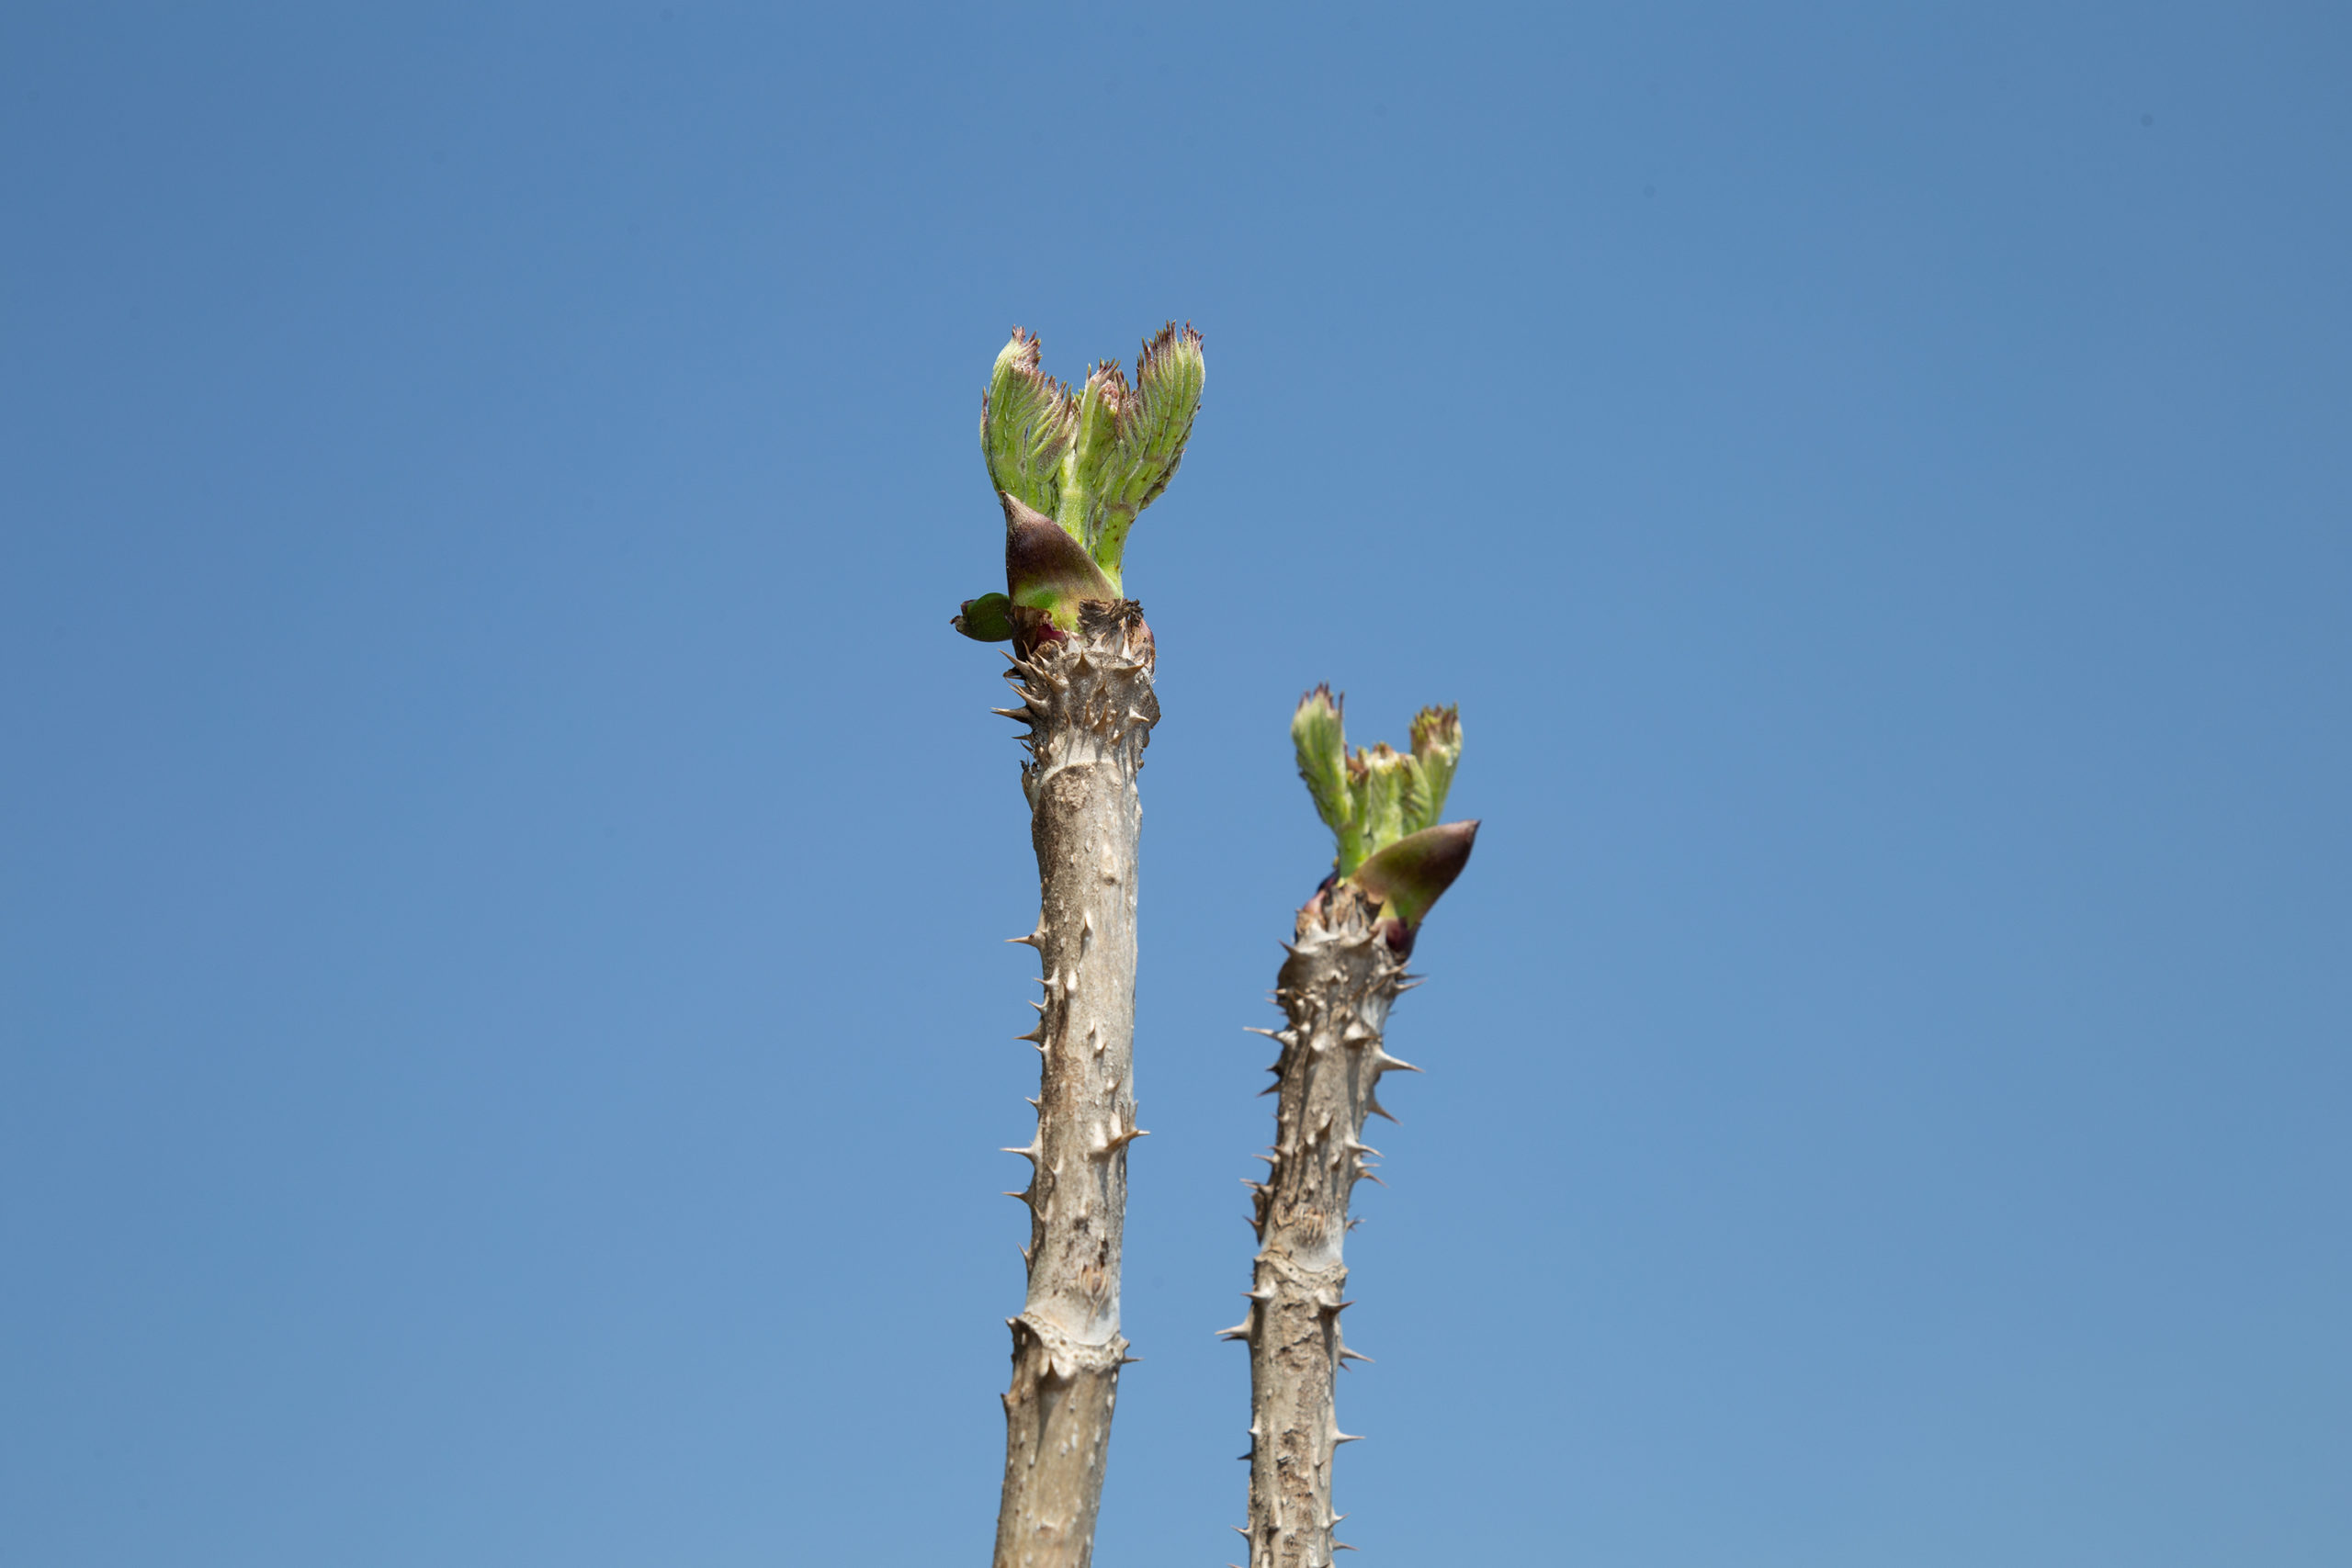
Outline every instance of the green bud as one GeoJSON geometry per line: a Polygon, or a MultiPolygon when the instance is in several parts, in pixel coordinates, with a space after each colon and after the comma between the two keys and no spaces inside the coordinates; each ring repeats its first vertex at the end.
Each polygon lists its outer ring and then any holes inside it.
{"type": "Polygon", "coordinates": [[[950,621],[954,628],[966,637],[985,642],[1011,641],[1014,635],[1010,601],[1006,594],[992,592],[962,603],[958,615],[950,621]]]}
{"type": "Polygon", "coordinates": [[[1465,864],[1477,824],[1438,824],[1461,753],[1462,736],[1457,708],[1422,708],[1411,724],[1412,752],[1400,753],[1383,742],[1351,753],[1345,743],[1342,700],[1325,684],[1305,694],[1295,712],[1291,728],[1300,772],[1319,816],[1335,835],[1337,875],[1365,889],[1384,904],[1384,918],[1397,920],[1402,942],[1465,864]]]}
{"type": "Polygon", "coordinates": [[[980,442],[996,491],[1057,523],[1098,567],[1115,599],[1121,596],[1124,545],[1136,515],[1161,493],[1181,462],[1205,383],[1201,335],[1170,323],[1143,345],[1132,388],[1115,360],[1093,367],[1079,393],[1041,373],[1039,340],[1019,329],[997,359],[983,405],[980,442]]]}

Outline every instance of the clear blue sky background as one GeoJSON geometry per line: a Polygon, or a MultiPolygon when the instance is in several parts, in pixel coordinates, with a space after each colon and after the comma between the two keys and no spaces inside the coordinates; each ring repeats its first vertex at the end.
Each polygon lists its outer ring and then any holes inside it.
{"type": "Polygon", "coordinates": [[[1346,1382],[1340,1499],[1366,1562],[1684,1568],[2334,1568],[2352,1559],[2351,1068],[2352,23],[2340,6],[737,7],[11,6],[0,21],[0,744],[6,757],[0,929],[0,1555],[26,1568],[596,1568],[979,1562],[991,1528],[1021,1212],[1003,1199],[1027,1123],[1033,873],[994,651],[950,636],[947,615],[997,578],[999,529],[973,440],[985,368],[1016,321],[1069,374],[1173,315],[1207,333],[1210,392],[1182,477],[1137,530],[1127,576],[1159,632],[1166,718],[1149,752],[1130,1337],[1100,1562],[1222,1562],[1242,1507],[1243,1353],[1212,1340],[1247,1281],[1246,1204],[1277,939],[1329,855],[1285,755],[1284,719],[1304,685],[1344,685],[1358,739],[1397,738],[1416,703],[1458,699],[1470,739],[1455,808],[1487,821],[1476,863],[1430,927],[1392,1043],[1418,1062],[1351,1248],[1364,1367],[1346,1382]]]}

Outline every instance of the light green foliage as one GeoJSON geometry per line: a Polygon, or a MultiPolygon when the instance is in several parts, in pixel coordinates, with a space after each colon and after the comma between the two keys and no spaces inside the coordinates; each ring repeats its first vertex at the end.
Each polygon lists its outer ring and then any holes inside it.
{"type": "Polygon", "coordinates": [[[1134,389],[1128,389],[1115,363],[1099,368],[1090,378],[1057,520],[1085,545],[1106,572],[1117,581],[1126,536],[1136,516],[1164,491],[1182,460],[1204,386],[1204,363],[1199,335],[1187,327],[1180,333],[1172,323],[1142,346],[1134,389]],[[1093,412],[1099,383],[1101,414],[1093,412]]]}
{"type": "Polygon", "coordinates": [[[1457,708],[1423,708],[1411,724],[1413,751],[1401,754],[1384,742],[1351,754],[1344,740],[1343,701],[1320,685],[1302,698],[1291,725],[1300,771],[1319,816],[1335,835],[1338,874],[1351,877],[1368,857],[1406,837],[1437,826],[1459,760],[1462,738],[1457,708]]]}
{"type": "Polygon", "coordinates": [[[1180,465],[1204,387],[1204,363],[1199,333],[1170,324],[1143,345],[1133,387],[1114,360],[1094,367],[1078,392],[1041,373],[1039,340],[1017,329],[996,362],[983,410],[982,446],[994,487],[1053,519],[1087,551],[1115,591],[1121,592],[1124,544],[1136,516],[1160,494],[1180,465]]]}

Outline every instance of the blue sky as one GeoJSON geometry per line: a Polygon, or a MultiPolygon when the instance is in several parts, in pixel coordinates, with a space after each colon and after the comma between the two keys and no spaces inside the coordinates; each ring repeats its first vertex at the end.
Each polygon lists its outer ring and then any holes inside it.
{"type": "Polygon", "coordinates": [[[1416,704],[1458,700],[1469,739],[1453,809],[1486,820],[1476,862],[1427,929],[1391,1045],[1416,1063],[1350,1254],[1357,1272],[1339,1497],[1366,1562],[1534,1562],[1635,1568],[2318,1567],[2352,1556],[2352,1262],[2348,1262],[2352,589],[2352,23],[2324,6],[747,7],[11,6],[0,24],[0,701],[8,807],[0,832],[0,1536],[27,1568],[977,1562],[990,1534],[1021,1213],[1003,1198],[1025,1130],[1034,875],[993,652],[947,632],[956,602],[995,585],[999,532],[973,436],[987,364],[1017,322],[1066,376],[1175,317],[1205,332],[1210,387],[1188,464],[1127,552],[1161,648],[1162,723],[1147,768],[1138,1091],[1124,1387],[1098,1562],[1225,1562],[1243,1498],[1244,1357],[1213,1339],[1248,1280],[1246,1209],[1277,940],[1328,857],[1283,735],[1301,688],[1344,686],[1355,738],[1398,739],[1416,704]]]}

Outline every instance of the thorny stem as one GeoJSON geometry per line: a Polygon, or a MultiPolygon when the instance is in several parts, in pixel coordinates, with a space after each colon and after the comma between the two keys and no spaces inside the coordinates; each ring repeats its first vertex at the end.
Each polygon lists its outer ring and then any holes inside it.
{"type": "Polygon", "coordinates": [[[1250,1355],[1252,1410],[1249,1514],[1249,1568],[1328,1568],[1334,1557],[1331,1461],[1337,1445],[1352,1439],[1336,1426],[1334,1381],[1340,1361],[1355,1355],[1343,1345],[1340,1323],[1347,1273],[1342,1256],[1351,1187],[1369,1170],[1363,1134],[1368,1113],[1385,1113],[1374,1094],[1382,1075],[1408,1066],[1384,1054],[1382,1034],[1393,999],[1409,985],[1401,958],[1379,931],[1376,906],[1354,886],[1338,882],[1302,908],[1275,993],[1288,1023],[1278,1034],[1276,1139],[1266,1180],[1253,1185],[1259,1241],[1249,1315],[1224,1336],[1247,1340],[1250,1355]]]}
{"type": "Polygon", "coordinates": [[[1007,1449],[994,1568],[1084,1568],[1090,1561],[1118,1377],[1128,1347],[1120,1330],[1120,1267],[1128,1145],[1138,1135],[1132,1076],[1139,767],[1159,709],[1152,685],[1153,647],[1138,604],[1088,601],[1070,637],[1033,646],[1009,673],[1023,705],[1001,711],[1030,724],[1023,785],[1030,804],[1041,886],[1041,919],[1029,941],[1040,950],[1045,993],[1036,1031],[1025,1037],[1042,1053],[1037,1134],[1021,1153],[1034,1168],[1024,1199],[1032,1218],[1025,1306],[1012,1321],[1013,1375],[1006,1397],[1007,1449]]]}

